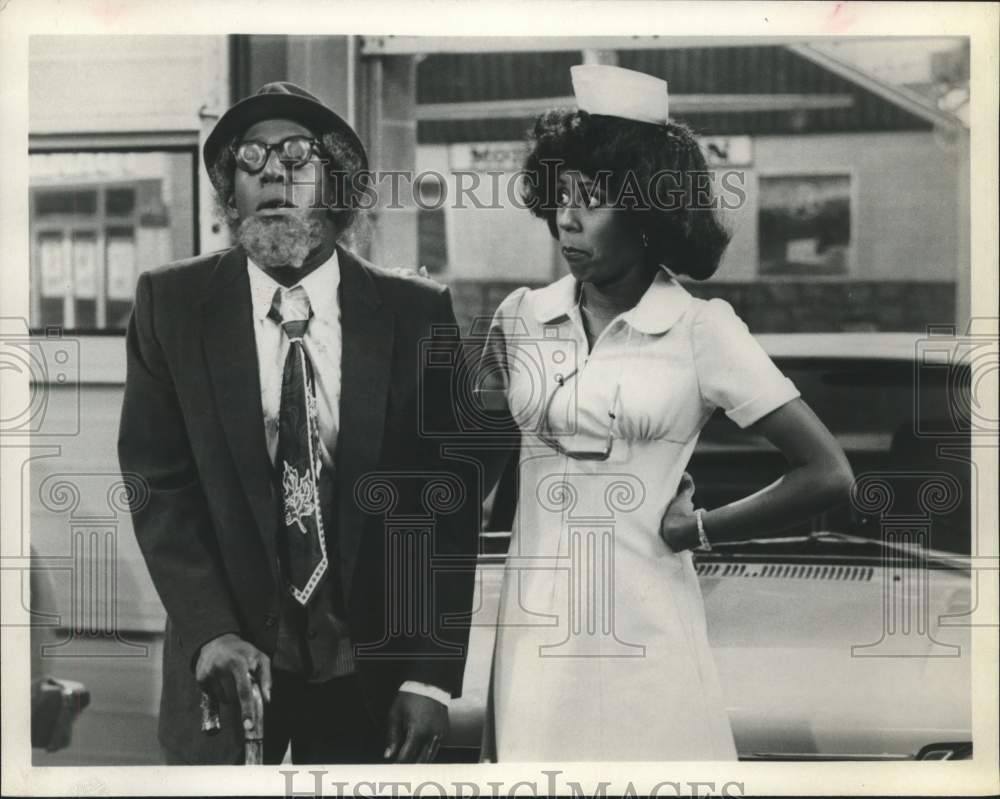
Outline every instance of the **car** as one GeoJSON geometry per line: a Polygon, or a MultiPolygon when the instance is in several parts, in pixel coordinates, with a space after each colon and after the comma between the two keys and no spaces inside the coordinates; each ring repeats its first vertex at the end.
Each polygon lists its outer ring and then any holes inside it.
{"type": "MultiPolygon", "coordinates": [[[[972,564],[970,368],[948,346],[911,334],[793,334],[759,336],[761,343],[844,447],[856,475],[850,504],[773,535],[719,544],[694,558],[706,606],[708,628],[740,759],[783,761],[953,759],[971,757],[970,613],[973,606],[972,564]]],[[[463,697],[452,702],[450,734],[439,756],[440,762],[478,761],[508,532],[483,532],[463,697]]],[[[705,426],[688,469],[696,482],[696,504],[711,508],[761,489],[786,469],[782,455],[767,442],[745,433],[719,412],[705,426]]]]}
{"type": "Polygon", "coordinates": [[[90,702],[90,693],[82,682],[51,676],[50,649],[58,649],[59,642],[50,625],[57,616],[56,603],[50,577],[45,567],[38,563],[36,553],[30,549],[32,567],[29,574],[31,623],[30,630],[30,659],[31,673],[30,692],[31,748],[51,753],[66,749],[71,743],[74,723],[90,702]]]}

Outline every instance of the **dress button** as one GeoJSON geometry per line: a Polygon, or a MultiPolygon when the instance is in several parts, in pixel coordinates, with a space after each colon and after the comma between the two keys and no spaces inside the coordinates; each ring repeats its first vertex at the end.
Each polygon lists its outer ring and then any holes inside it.
{"type": "Polygon", "coordinates": [[[307,633],[307,635],[310,640],[314,640],[317,636],[317,633],[315,629],[309,629],[307,633]]]}
{"type": "Polygon", "coordinates": [[[265,628],[270,628],[274,626],[277,620],[275,615],[271,614],[267,614],[264,618],[264,624],[265,628]]]}

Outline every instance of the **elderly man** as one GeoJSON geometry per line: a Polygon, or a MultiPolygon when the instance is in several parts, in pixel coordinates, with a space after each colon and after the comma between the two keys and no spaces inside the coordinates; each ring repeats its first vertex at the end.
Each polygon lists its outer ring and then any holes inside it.
{"type": "Polygon", "coordinates": [[[167,614],[159,736],[171,763],[231,763],[241,761],[244,726],[254,725],[252,683],[257,682],[264,696],[264,761],[281,762],[290,743],[294,763],[429,761],[448,729],[447,699],[460,693],[468,629],[457,622],[470,611],[479,501],[466,488],[477,483],[439,453],[454,425],[448,386],[421,367],[420,342],[429,340],[446,349],[458,343],[439,330],[455,329],[449,293],[431,281],[384,272],[339,245],[352,220],[368,161],[362,144],[344,120],[305,90],[281,81],[265,86],[224,113],[205,143],[203,157],[238,246],[146,272],[140,277],[127,337],[128,369],[119,440],[121,468],[144,478],[149,496],[135,498],[132,509],[137,538],[167,614]],[[221,703],[221,733],[210,737],[201,731],[203,695],[221,703]],[[428,480],[454,487],[459,501],[428,503],[428,480]],[[411,520],[401,528],[384,515],[391,512],[411,520]]]}

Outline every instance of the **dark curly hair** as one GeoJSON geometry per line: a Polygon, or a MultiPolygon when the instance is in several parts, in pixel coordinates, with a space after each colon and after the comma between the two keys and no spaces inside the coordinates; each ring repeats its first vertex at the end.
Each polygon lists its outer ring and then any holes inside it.
{"type": "MultiPolygon", "coordinates": [[[[316,136],[320,143],[319,156],[325,162],[325,168],[328,178],[334,181],[337,188],[338,207],[330,209],[339,233],[345,234],[356,220],[359,204],[359,198],[364,191],[365,182],[358,179],[363,165],[358,153],[332,132],[316,136]]],[[[214,161],[208,168],[211,181],[215,189],[215,199],[217,210],[233,232],[240,223],[227,212],[232,205],[235,188],[236,161],[232,151],[242,138],[242,132],[229,140],[219,151],[214,161]]]]}
{"type": "Polygon", "coordinates": [[[525,162],[521,197],[533,215],[546,221],[554,238],[558,238],[556,218],[560,171],[577,170],[600,185],[607,201],[625,210],[627,223],[635,227],[636,236],[646,235],[649,265],[664,264],[676,273],[704,281],[715,272],[731,236],[718,219],[705,159],[691,129],[676,122],[660,125],[572,110],[551,110],[540,115],[529,134],[530,151],[525,162]]]}

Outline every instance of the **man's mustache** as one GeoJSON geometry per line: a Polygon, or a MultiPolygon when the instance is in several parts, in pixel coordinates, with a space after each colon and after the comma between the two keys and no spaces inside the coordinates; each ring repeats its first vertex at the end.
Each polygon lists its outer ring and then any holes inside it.
{"type": "Polygon", "coordinates": [[[272,198],[261,201],[257,206],[256,211],[276,209],[290,209],[299,208],[295,204],[287,200],[280,198],[272,198]]]}

